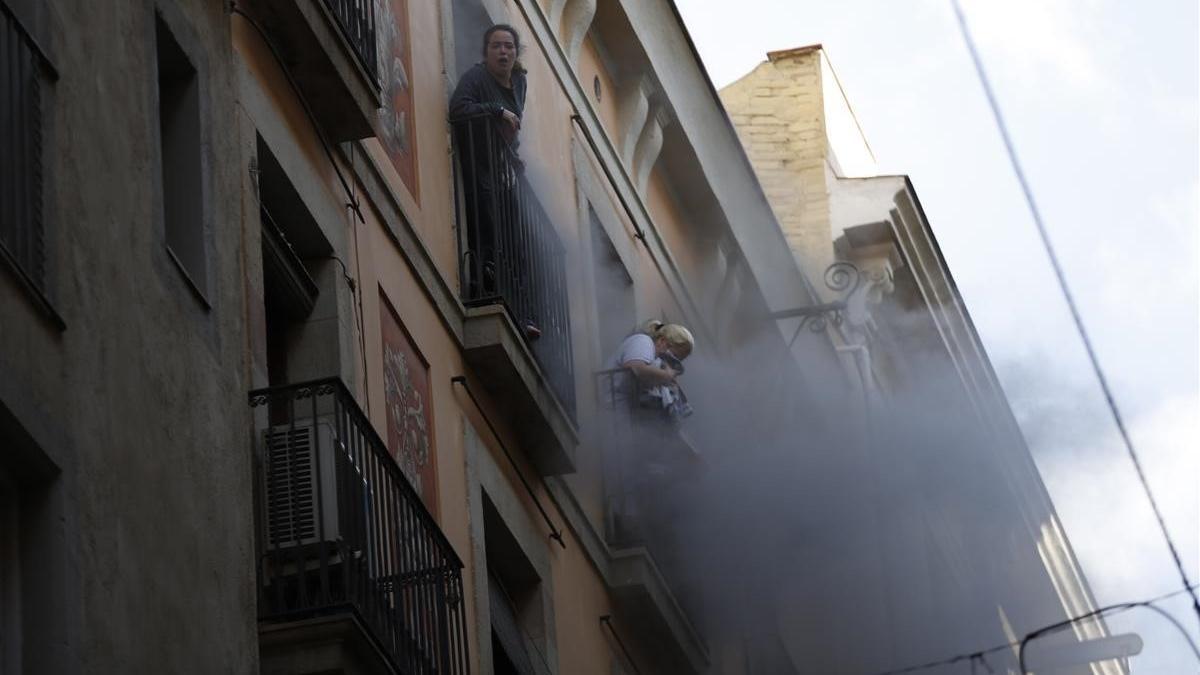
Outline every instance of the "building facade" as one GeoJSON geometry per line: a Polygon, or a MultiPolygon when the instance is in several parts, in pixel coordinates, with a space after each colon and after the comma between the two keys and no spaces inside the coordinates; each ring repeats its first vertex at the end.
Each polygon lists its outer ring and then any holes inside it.
{"type": "Polygon", "coordinates": [[[698,624],[645,546],[616,547],[606,532],[605,465],[595,373],[642,319],[657,316],[689,325],[698,337],[697,361],[733,355],[753,340],[785,348],[775,324],[747,320],[772,308],[811,301],[798,268],[774,265],[780,250],[732,218],[734,212],[772,224],[769,209],[696,59],[679,64],[669,50],[687,37],[671,6],[554,2],[328,3],[321,1],[39,3],[14,1],[4,6],[5,123],[3,332],[3,658],[6,672],[613,672],[705,672],[713,661],[698,624]],[[482,297],[464,281],[469,251],[459,148],[445,107],[458,75],[478,59],[483,28],[501,20],[514,24],[523,39],[530,86],[515,193],[531,268],[518,295],[482,297]],[[532,302],[545,332],[531,342],[512,306],[532,302]],[[710,178],[732,155],[741,169],[718,184],[710,178]],[[692,141],[709,136],[721,141],[717,150],[692,141]]]}
{"type": "MultiPolygon", "coordinates": [[[[836,486],[856,485],[853,475],[873,485],[821,498],[846,501],[855,524],[840,556],[816,549],[804,556],[812,591],[797,591],[795,622],[808,627],[799,639],[823,672],[879,672],[897,664],[928,662],[966,649],[966,645],[1015,641],[1033,629],[1095,611],[1095,603],[909,177],[879,174],[868,142],[823,47],[816,45],[768,53],[767,60],[720,92],[799,266],[807,270],[829,270],[831,286],[821,289],[823,301],[843,303],[826,335],[835,345],[858,392],[867,441],[852,452],[813,467],[813,471],[846,476],[836,486]],[[836,617],[854,606],[853,621],[806,622],[796,613],[836,617]]],[[[1103,621],[1084,621],[1058,637],[1050,649],[1069,655],[1075,643],[1109,636],[1103,621]]],[[[1079,672],[1126,673],[1127,663],[1112,659],[1078,667],[1079,672]]],[[[992,658],[1017,673],[1016,652],[992,658]]]]}
{"type": "MultiPolygon", "coordinates": [[[[840,429],[868,409],[857,400],[904,387],[906,348],[875,349],[864,371],[841,324],[816,332],[794,311],[830,300],[818,283],[827,264],[847,258],[864,270],[930,244],[879,243],[852,218],[828,258],[798,258],[816,207],[795,227],[752,144],[747,155],[671,3],[630,0],[235,0],[125,0],[111,3],[0,1],[0,134],[5,156],[0,184],[0,662],[3,672],[526,673],[805,673],[828,656],[816,637],[846,648],[850,633],[806,628],[815,617],[836,616],[845,596],[803,596],[829,568],[812,560],[843,526],[813,516],[813,501],[862,475],[818,450],[844,444],[840,429]],[[613,503],[631,479],[616,457],[643,439],[606,393],[618,344],[650,317],[688,325],[698,343],[682,379],[696,413],[655,442],[689,463],[662,483],[662,528],[631,542],[618,526],[613,503]],[[481,58],[483,31],[493,23],[512,23],[521,40],[529,90],[516,159],[488,125],[449,119],[448,101],[460,76],[481,58]],[[484,209],[505,239],[490,258],[480,252],[484,209]],[[472,171],[490,151],[486,192],[472,171]]],[[[1046,543],[1043,556],[1076,571],[1041,493],[1025,496],[1046,543]]],[[[979,349],[960,301],[954,293],[937,307],[936,328],[961,332],[955,350],[979,349]]],[[[979,397],[1000,395],[980,350],[960,359],[980,382],[979,397]]],[[[910,284],[952,284],[941,259],[910,284]]],[[[1069,579],[1054,589],[1087,604],[1086,585],[1069,579]]],[[[862,546],[882,536],[878,527],[851,519],[862,546]]],[[[869,550],[830,546],[827,554],[858,562],[869,550]]]]}

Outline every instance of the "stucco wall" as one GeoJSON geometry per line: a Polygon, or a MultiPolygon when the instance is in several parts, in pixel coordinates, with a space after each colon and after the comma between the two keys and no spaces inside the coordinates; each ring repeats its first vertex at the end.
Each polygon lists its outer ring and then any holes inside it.
{"type": "Polygon", "coordinates": [[[256,667],[251,481],[243,330],[240,187],[241,173],[234,130],[234,71],[229,44],[229,18],[218,3],[163,2],[163,18],[200,72],[208,262],[208,308],[198,301],[167,253],[156,194],[159,168],[154,4],[139,2],[62,2],[38,7],[42,39],[61,78],[47,89],[46,174],[51,300],[67,327],[61,332],[38,317],[6,269],[0,273],[0,397],[61,472],[48,494],[63,507],[53,535],[64,555],[59,564],[35,573],[49,576],[53,595],[24,598],[46,609],[47,624],[26,626],[36,644],[45,630],[53,654],[27,652],[29,672],[252,672],[256,667]]]}
{"type": "MultiPolygon", "coordinates": [[[[308,261],[320,283],[321,338],[330,348],[300,365],[314,376],[341,376],[379,430],[385,429],[380,316],[381,297],[386,295],[430,367],[440,526],[467,566],[465,576],[473,658],[488,652],[476,628],[482,609],[480,524],[470,509],[485,480],[470,467],[491,467],[489,496],[512,521],[543,575],[551,669],[563,673],[611,673],[615,651],[598,618],[609,614],[628,637],[634,630],[616,610],[601,559],[583,541],[603,528],[600,450],[585,437],[569,503],[540,481],[516,432],[527,420],[506,418],[463,361],[451,166],[446,106],[453,50],[443,44],[451,3],[409,2],[421,194],[410,194],[377,141],[345,144],[328,157],[303,107],[258,33],[220,3],[162,0],[164,18],[201,71],[209,283],[202,302],[165,252],[159,200],[153,3],[142,1],[95,6],[75,1],[32,10],[62,77],[52,88],[48,158],[50,299],[67,328],[61,332],[38,314],[9,273],[0,271],[0,412],[13,415],[60,474],[49,491],[61,513],[61,554],[53,567],[59,611],[45,653],[65,644],[39,672],[254,672],[257,668],[252,429],[246,393],[266,381],[266,332],[259,210],[251,169],[262,137],[339,261],[308,261]],[[555,526],[565,532],[565,550],[556,545],[515,471],[527,476],[555,526]],[[346,175],[366,221],[352,217],[335,166],[346,175]],[[449,380],[465,373],[482,410],[449,380]],[[472,458],[465,439],[475,429],[483,454],[472,458]],[[573,508],[586,514],[574,530],[566,524],[573,508]],[[407,250],[398,241],[397,228],[417,242],[407,250]],[[432,260],[432,275],[414,256],[414,249],[432,260]],[[517,460],[515,470],[499,447],[502,439],[517,460]],[[493,438],[484,419],[494,421],[501,439],[493,438]]],[[[594,293],[580,267],[589,262],[587,200],[593,203],[629,267],[638,318],[685,316],[677,285],[713,280],[715,240],[701,236],[662,174],[654,176],[644,195],[655,232],[678,263],[681,280],[658,244],[641,242],[570,115],[594,107],[608,137],[621,133],[616,108],[618,86],[592,44],[584,44],[577,71],[586,96],[568,91],[572,84],[519,7],[509,2],[507,17],[526,37],[530,95],[521,142],[531,181],[567,248],[570,298],[578,343],[597,326],[594,293]],[[595,102],[590,78],[600,75],[603,95],[595,102]]],[[[575,353],[579,389],[592,387],[592,375],[617,346],[592,343],[575,353]]],[[[751,215],[769,216],[748,171],[737,174],[738,194],[721,202],[731,213],[748,198],[751,215]]],[[[707,160],[728,164],[731,155],[706,149],[707,160]]],[[[712,100],[704,114],[723,121],[712,100]]],[[[797,285],[775,296],[803,295],[797,285]]],[[[780,275],[798,282],[794,267],[780,275]]]]}

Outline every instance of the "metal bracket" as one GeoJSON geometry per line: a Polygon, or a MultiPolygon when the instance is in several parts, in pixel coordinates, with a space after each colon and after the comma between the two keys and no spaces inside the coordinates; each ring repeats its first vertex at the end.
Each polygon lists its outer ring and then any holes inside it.
{"type": "Polygon", "coordinates": [[[848,300],[862,287],[863,275],[857,266],[848,261],[835,262],[825,269],[823,276],[825,287],[842,295],[835,301],[774,312],[767,315],[769,319],[779,320],[800,317],[801,320],[788,344],[790,348],[806,325],[812,333],[819,333],[825,331],[829,324],[840,325],[844,321],[848,300]]]}

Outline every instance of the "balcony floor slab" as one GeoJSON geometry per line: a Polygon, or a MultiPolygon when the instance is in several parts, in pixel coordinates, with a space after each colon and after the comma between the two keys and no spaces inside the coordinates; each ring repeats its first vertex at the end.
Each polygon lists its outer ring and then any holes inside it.
{"type": "Polygon", "coordinates": [[[573,423],[550,389],[538,364],[500,304],[466,309],[463,338],[465,357],[484,387],[511,424],[522,447],[527,449],[530,459],[541,475],[546,476],[575,472],[575,449],[578,443],[578,435],[573,423]]]}

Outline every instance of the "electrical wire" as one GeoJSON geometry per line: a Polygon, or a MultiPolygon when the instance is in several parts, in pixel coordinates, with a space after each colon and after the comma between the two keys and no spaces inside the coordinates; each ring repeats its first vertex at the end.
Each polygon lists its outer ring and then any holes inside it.
{"type": "MultiPolygon", "coordinates": [[[[1200,663],[1200,650],[1192,640],[1178,620],[1163,610],[1149,603],[1121,603],[1104,609],[1116,611],[1123,611],[1139,607],[1143,607],[1154,611],[1171,623],[1182,634],[1196,659],[1200,663]]],[[[1042,628],[1029,634],[1021,641],[1018,654],[1019,662],[1022,672],[1027,672],[1025,665],[1025,649],[1029,642],[1043,635],[1056,632],[1072,625],[1073,619],[1042,628]]],[[[1100,609],[1091,613],[1082,616],[1075,620],[1083,620],[1099,614],[1100,609]]],[[[1183,590],[1177,593],[1182,594],[1183,590]]]]}
{"type": "MultiPolygon", "coordinates": [[[[300,256],[286,236],[285,232],[272,215],[256,192],[255,198],[262,214],[266,216],[269,223],[275,233],[298,260],[305,262],[312,259],[305,259],[300,256]]],[[[341,258],[332,253],[314,260],[334,260],[341,268],[343,277],[351,293],[357,293],[357,281],[349,274],[347,266],[341,258]]],[[[257,169],[252,168],[250,172],[255,173],[257,169]]]]}
{"type": "Polygon", "coordinates": [[[636,665],[629,651],[612,624],[612,619],[611,615],[603,615],[599,617],[599,622],[609,630],[620,650],[620,653],[624,660],[633,671],[635,675],[640,675],[641,672],[636,665]]]}
{"type": "Polygon", "coordinates": [[[1100,387],[1124,445],[1136,471],[1137,477],[1146,495],[1179,574],[1184,588],[1189,590],[1194,611],[1200,620],[1200,598],[1189,581],[1180,555],[1167,527],[1162,513],[1149,485],[1146,475],[1086,329],[1058,258],[1017,155],[1003,115],[970,31],[959,0],[950,0],[962,36],[985,94],[1009,159],[1053,270],[1100,387]]]}
{"type": "MultiPolygon", "coordinates": [[[[983,663],[990,673],[990,666],[984,658],[987,655],[1014,649],[1021,649],[1029,641],[1053,631],[1081,621],[1122,612],[1141,607],[1158,608],[1153,607],[1159,603],[1196,590],[1194,585],[1140,601],[1123,603],[1102,608],[1036,629],[1027,634],[1022,640],[1008,642],[983,649],[957,654],[950,657],[896,669],[878,672],[874,675],[901,675],[959,663],[966,661],[983,663]]],[[[1193,652],[1200,662],[1200,652],[1180,624],[1173,622],[1184,636],[1193,652]]]]}
{"type": "Polygon", "coordinates": [[[297,97],[321,144],[349,201],[346,205],[355,213],[359,221],[365,224],[365,219],[361,211],[361,207],[342,172],[334,156],[331,145],[301,89],[288,68],[285,61],[275,45],[270,39],[266,31],[258,21],[241,9],[236,2],[229,2],[228,7],[230,12],[240,16],[252,26],[268,48],[297,97]]]}
{"type": "MultiPolygon", "coordinates": [[[[363,371],[364,383],[368,370],[365,345],[365,330],[363,325],[362,294],[358,292],[358,285],[354,277],[350,275],[345,262],[339,257],[331,253],[315,260],[334,260],[340,267],[342,276],[348,288],[355,300],[351,304],[351,309],[358,329],[360,348],[360,358],[363,371]]],[[[286,235],[283,229],[274,218],[261,199],[259,180],[260,170],[252,164],[250,171],[254,188],[254,196],[260,210],[275,233],[294,256],[302,262],[307,262],[297,252],[286,235]]],[[[364,407],[369,417],[370,413],[369,396],[365,396],[364,407]]]]}
{"type": "Polygon", "coordinates": [[[549,538],[556,541],[562,549],[566,549],[563,531],[557,528],[547,512],[513,456],[509,451],[498,431],[475,396],[464,375],[456,375],[451,377],[451,383],[460,385],[466,393],[483,420],[516,474],[521,483],[550,530],[549,538]]]}
{"type": "MultiPolygon", "coordinates": [[[[354,296],[358,304],[356,314],[359,336],[359,342],[363,375],[364,391],[369,383],[369,370],[367,361],[363,304],[363,294],[355,292],[354,296]]],[[[358,242],[358,222],[353,218],[349,218],[352,230],[354,249],[354,260],[356,268],[356,276],[362,279],[361,262],[361,249],[358,242]]],[[[357,174],[355,163],[354,145],[350,144],[350,169],[357,174]]],[[[357,181],[352,186],[351,200],[347,207],[352,209],[351,204],[358,204],[356,189],[357,181]]],[[[370,416],[370,395],[364,396],[366,412],[370,416]]],[[[359,211],[359,220],[363,217],[359,211]]]]}
{"type": "MultiPolygon", "coordinates": [[[[301,105],[335,173],[348,201],[345,205],[357,217],[351,219],[355,245],[355,263],[361,277],[361,270],[358,266],[357,233],[357,224],[366,222],[356,192],[344,176],[332,150],[331,144],[305,96],[278,50],[261,24],[238,6],[236,2],[232,1],[228,3],[229,13],[241,16],[256,32],[271,53],[301,105]]],[[[368,370],[365,343],[365,330],[363,325],[362,296],[357,290],[357,284],[349,274],[345,263],[335,255],[327,256],[341,264],[344,277],[358,306],[356,311],[352,305],[358,329],[364,384],[368,376],[368,370]]],[[[282,230],[270,215],[256,192],[256,199],[278,234],[282,235],[282,230]]],[[[367,414],[370,415],[370,397],[366,395],[364,403],[367,414]]],[[[257,168],[252,168],[256,191],[257,189],[257,168]]],[[[353,148],[351,144],[351,169],[354,163],[353,148]]]]}

